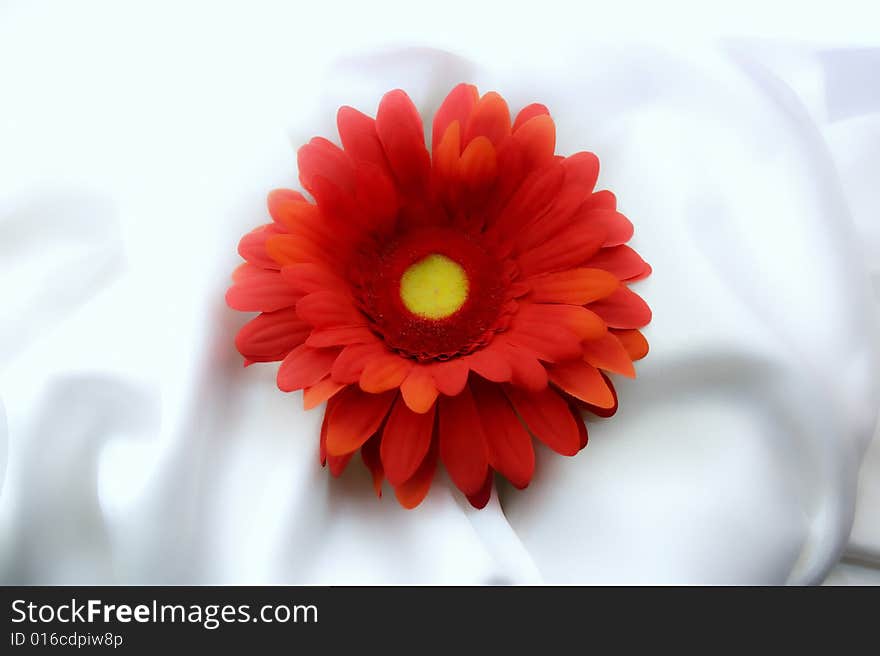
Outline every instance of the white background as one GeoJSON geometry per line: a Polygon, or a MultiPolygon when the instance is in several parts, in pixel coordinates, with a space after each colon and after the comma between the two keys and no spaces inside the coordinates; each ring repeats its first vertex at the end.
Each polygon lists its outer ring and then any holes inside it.
{"type": "Polygon", "coordinates": [[[875,581],[880,553],[880,453],[866,450],[875,429],[878,399],[875,286],[880,240],[877,217],[880,126],[878,15],[869,3],[735,3],[736,11],[700,3],[247,3],[0,2],[0,396],[6,417],[0,460],[0,581],[29,583],[760,582],[819,582],[847,548],[849,561],[832,572],[831,582],[875,581]],[[453,83],[466,79],[499,91],[515,106],[544,101],[557,119],[560,151],[595,150],[603,163],[600,185],[612,188],[636,226],[635,245],[656,270],[639,288],[655,310],[650,358],[639,364],[640,379],[621,384],[621,413],[611,421],[590,424],[592,444],[574,460],[541,456],[534,484],[523,494],[504,489],[483,512],[472,511],[442,482],[415,513],[373,499],[365,473],[354,470],[335,481],[316,465],[318,412],[302,413],[299,398],[276,391],[272,365],[242,370],[231,337],[244,320],[221,302],[240,234],[265,220],[264,193],[275,186],[296,186],[295,148],[315,133],[333,137],[334,111],[343,102],[372,113],[382,91],[404,86],[427,117],[453,83]]]}

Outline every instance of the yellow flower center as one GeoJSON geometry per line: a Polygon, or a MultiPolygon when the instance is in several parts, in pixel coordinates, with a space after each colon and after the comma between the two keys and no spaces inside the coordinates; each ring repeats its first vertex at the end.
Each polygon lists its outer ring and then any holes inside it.
{"type": "Polygon", "coordinates": [[[467,298],[469,287],[469,281],[463,268],[455,261],[443,255],[431,254],[409,266],[400,279],[400,296],[407,309],[416,316],[432,319],[442,319],[453,314],[461,308],[467,298]]]}

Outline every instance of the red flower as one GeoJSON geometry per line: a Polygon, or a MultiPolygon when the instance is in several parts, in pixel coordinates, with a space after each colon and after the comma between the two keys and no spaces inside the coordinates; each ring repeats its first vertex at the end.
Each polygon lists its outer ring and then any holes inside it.
{"type": "Polygon", "coordinates": [[[634,377],[633,361],[645,356],[649,346],[638,329],[651,321],[651,310],[627,285],[650,274],[651,268],[626,244],[634,232],[610,191],[594,191],[599,165],[595,155],[583,151],[566,158],[555,155],[555,124],[542,104],[527,105],[511,123],[507,103],[495,92],[479,96],[475,86],[461,84],[452,90],[433,118],[432,153],[426,148],[422,121],[410,98],[400,89],[384,95],[375,120],[347,106],[339,109],[337,121],[342,147],[316,137],[298,151],[300,180],[315,202],[292,190],[275,190],[267,201],[272,221],[243,237],[238,250],[246,262],[235,271],[226,299],[232,309],[261,313],[241,329],[235,342],[246,363],[282,360],[276,380],[281,391],[303,390],[306,409],[327,402],[320,438],[321,459],[338,476],[357,450],[372,473],[377,495],[386,477],[403,507],[416,507],[427,494],[439,459],[455,484],[477,508],[488,503],[495,471],[519,488],[528,486],[534,470],[533,436],[562,455],[574,455],[588,443],[581,408],[606,417],[616,412],[617,400],[608,372],[634,377]]]}

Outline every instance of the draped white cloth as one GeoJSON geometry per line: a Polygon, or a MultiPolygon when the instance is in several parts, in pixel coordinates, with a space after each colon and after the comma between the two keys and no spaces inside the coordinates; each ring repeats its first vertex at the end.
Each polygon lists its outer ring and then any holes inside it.
{"type": "Polygon", "coordinates": [[[500,29],[487,40],[441,16],[430,33],[385,24],[380,5],[372,22],[336,6],[319,15],[345,23],[336,29],[281,7],[251,13],[104,2],[83,15],[81,5],[21,3],[0,11],[0,401],[0,583],[808,583],[822,581],[846,548],[860,495],[850,555],[880,562],[880,452],[869,450],[880,402],[875,284],[880,260],[880,102],[876,82],[880,50],[735,41],[634,46],[586,45],[572,24],[546,32],[547,19],[515,18],[530,38],[500,29]],[[295,148],[315,134],[335,138],[335,109],[346,103],[372,114],[384,91],[405,88],[428,120],[447,90],[460,80],[503,93],[514,109],[535,101],[548,105],[557,123],[559,153],[592,150],[601,159],[600,187],[612,189],[637,228],[633,244],[655,271],[635,288],[655,310],[646,334],[652,346],[634,381],[617,379],[621,410],[610,420],[588,420],[590,445],[574,459],[539,450],[536,477],[526,492],[503,487],[484,511],[474,511],[441,475],[419,509],[403,511],[389,494],[378,501],[357,457],[340,480],[317,464],[318,411],[303,412],[299,394],[284,395],[274,387],[275,364],[242,368],[232,337],[247,318],[226,308],[223,299],[241,234],[266,220],[265,193],[277,186],[296,187],[295,148]]]}

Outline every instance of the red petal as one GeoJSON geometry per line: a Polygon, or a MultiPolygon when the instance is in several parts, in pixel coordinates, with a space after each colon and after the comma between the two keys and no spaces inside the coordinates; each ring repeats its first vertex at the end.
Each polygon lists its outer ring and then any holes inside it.
{"type": "Polygon", "coordinates": [[[540,273],[558,271],[578,266],[596,254],[605,242],[606,234],[604,226],[583,221],[576,221],[571,223],[554,237],[543,244],[519,256],[518,261],[522,275],[527,277],[540,273]]]}
{"type": "Polygon", "coordinates": [[[493,485],[493,473],[490,468],[484,482],[480,489],[474,495],[467,495],[467,499],[472,506],[477,509],[482,509],[487,505],[491,497],[491,493],[493,485]]]}
{"type": "Polygon", "coordinates": [[[437,441],[433,439],[431,447],[419,468],[409,480],[395,488],[395,494],[399,502],[404,508],[412,509],[418,506],[428,493],[436,469],[437,459],[437,441]]]}
{"type": "Polygon", "coordinates": [[[605,336],[595,340],[585,341],[582,345],[585,360],[595,367],[614,373],[618,373],[631,378],[635,378],[636,374],[631,360],[627,352],[617,337],[608,332],[605,336]]]}
{"type": "Polygon", "coordinates": [[[566,181],[575,183],[589,191],[592,191],[597,181],[599,172],[599,161],[595,154],[588,152],[579,152],[570,156],[563,160],[563,164],[566,174],[566,181]]]}
{"type": "Polygon", "coordinates": [[[281,267],[295,264],[311,262],[316,263],[324,263],[327,258],[327,253],[316,241],[299,234],[280,234],[271,236],[266,240],[266,250],[269,256],[281,267]]]}
{"type": "Polygon", "coordinates": [[[451,478],[457,487],[467,495],[478,493],[486,480],[488,468],[488,454],[479,414],[469,387],[466,386],[462,393],[454,397],[442,397],[439,402],[439,418],[438,431],[440,455],[451,478]]]}
{"type": "Polygon", "coordinates": [[[262,268],[269,269],[276,269],[280,268],[277,262],[269,256],[266,250],[266,240],[271,236],[279,234],[280,229],[274,224],[269,224],[258,227],[244,236],[240,241],[238,247],[238,252],[242,258],[262,268]]]}
{"type": "Polygon", "coordinates": [[[579,448],[581,450],[587,446],[589,438],[585,422],[578,409],[574,406],[570,404],[569,409],[577,426],[579,434],[579,448]]]}
{"type": "Polygon", "coordinates": [[[371,343],[351,345],[345,347],[333,365],[331,375],[334,381],[347,384],[357,382],[367,363],[373,358],[388,352],[382,343],[376,341],[371,343]]]}
{"type": "Polygon", "coordinates": [[[344,150],[355,162],[368,162],[387,170],[387,161],[376,130],[376,124],[374,119],[351,107],[343,106],[337,111],[337,127],[344,150]]]}
{"type": "Polygon", "coordinates": [[[260,269],[253,265],[248,264],[239,269],[247,267],[245,276],[240,274],[232,286],[228,290],[225,297],[228,305],[235,310],[250,312],[270,312],[290,307],[296,304],[301,295],[284,281],[278,271],[260,269]]]}
{"type": "Polygon", "coordinates": [[[384,231],[392,228],[397,217],[400,204],[399,198],[392,179],[376,166],[368,163],[363,163],[357,168],[354,199],[366,219],[369,228],[375,231],[384,231]]]}
{"type": "Polygon", "coordinates": [[[400,485],[412,477],[426,456],[433,436],[435,412],[433,407],[426,413],[418,413],[411,411],[399,396],[389,415],[383,431],[380,452],[385,475],[392,485],[400,485]]]}
{"type": "Polygon", "coordinates": [[[520,346],[514,343],[506,342],[503,347],[512,370],[511,379],[511,384],[534,391],[539,391],[545,389],[548,383],[548,375],[546,369],[538,360],[535,353],[531,349],[520,346]]]}
{"type": "Polygon", "coordinates": [[[360,388],[366,392],[377,393],[399,387],[409,373],[412,366],[412,362],[390,352],[385,352],[374,357],[367,362],[360,376],[360,388]]]}
{"type": "Polygon", "coordinates": [[[281,271],[283,279],[291,286],[304,294],[308,294],[319,291],[331,291],[346,295],[350,292],[346,282],[322,264],[312,263],[302,263],[284,266],[281,271]]]}
{"type": "Polygon", "coordinates": [[[294,308],[286,309],[262,314],[245,325],[238,333],[235,340],[236,347],[243,356],[255,362],[260,362],[281,360],[291,351],[304,342],[310,330],[310,326],[298,317],[294,308]]]}
{"type": "Polygon", "coordinates": [[[465,387],[467,382],[469,371],[469,367],[467,361],[461,357],[443,362],[438,362],[431,367],[431,373],[438,391],[443,394],[449,396],[455,396],[461,393],[465,387]]]}
{"type": "Polygon", "coordinates": [[[610,190],[601,190],[591,194],[584,204],[583,208],[585,211],[590,210],[600,209],[615,210],[617,206],[616,196],[610,190]]]}
{"type": "Polygon", "coordinates": [[[568,405],[557,392],[549,388],[539,392],[527,392],[511,386],[505,386],[505,391],[512,404],[533,435],[539,439],[556,452],[568,456],[576,455],[580,448],[580,440],[577,426],[573,419],[568,405]]]}
{"type": "Polygon", "coordinates": [[[548,330],[548,324],[540,320],[540,314],[520,311],[514,318],[509,329],[505,334],[505,339],[510,343],[515,344],[530,352],[542,360],[549,362],[556,362],[579,357],[581,353],[580,338],[564,326],[554,330],[548,330]]]}
{"type": "Polygon", "coordinates": [[[307,410],[313,409],[322,403],[329,400],[345,387],[345,385],[334,381],[328,376],[319,381],[313,385],[304,389],[303,399],[304,403],[304,409],[307,410]]]}
{"type": "Polygon", "coordinates": [[[505,354],[501,349],[499,344],[493,343],[481,350],[475,352],[467,356],[466,360],[471,370],[489,381],[498,382],[505,382],[509,381],[512,374],[512,370],[505,354]]]}
{"type": "MultiPolygon", "coordinates": [[[[478,99],[478,92],[475,86],[463,83],[456,86],[447,96],[439,108],[433,120],[432,133],[432,147],[435,152],[435,159],[438,146],[450,125],[457,121],[460,126],[466,124],[472,110],[478,99]]],[[[460,142],[456,149],[456,156],[460,151],[460,142]]]]}
{"type": "Polygon", "coordinates": [[[579,268],[553,273],[543,274],[530,278],[524,281],[532,287],[532,300],[539,302],[581,305],[601,299],[611,294],[619,285],[617,278],[606,271],[595,268],[579,268]]]}
{"type": "Polygon", "coordinates": [[[388,392],[381,394],[371,394],[365,393],[355,386],[348,386],[335,397],[333,406],[329,413],[326,446],[328,455],[344,455],[357,449],[378,430],[396,396],[396,392],[388,392]]]}
{"type": "Polygon", "coordinates": [[[592,229],[600,228],[605,234],[604,246],[615,246],[623,244],[631,239],[634,232],[634,227],[627,217],[617,211],[601,209],[599,210],[590,210],[583,218],[592,229]]]}
{"type": "Polygon", "coordinates": [[[421,189],[427,181],[430,168],[430,156],[425,146],[422,120],[416,108],[406,93],[398,89],[385,94],[379,105],[376,122],[377,132],[389,163],[395,176],[401,187],[421,189]]]}
{"type": "Polygon", "coordinates": [[[482,96],[475,105],[465,126],[463,143],[467,144],[478,136],[484,136],[495,146],[511,133],[510,115],[506,101],[497,92],[489,92],[482,96]]]}
{"type": "Polygon", "coordinates": [[[533,103],[523,108],[516,116],[513,127],[513,132],[515,132],[530,119],[542,115],[549,115],[549,110],[543,104],[533,103]]]}
{"type": "Polygon", "coordinates": [[[587,266],[606,270],[621,280],[628,280],[640,276],[648,266],[640,256],[631,247],[624,245],[601,248],[587,263],[587,266]]]}
{"type": "Polygon", "coordinates": [[[353,189],[354,181],[353,165],[349,157],[336,145],[324,138],[316,137],[299,149],[297,155],[300,181],[305,188],[311,192],[314,188],[315,177],[320,176],[349,191],[353,189]]]}
{"type": "Polygon", "coordinates": [[[561,166],[554,165],[535,172],[528,176],[507,203],[499,218],[489,229],[488,236],[502,243],[510,240],[516,236],[518,231],[546,210],[555,200],[564,180],[564,173],[561,166]]]}
{"type": "Polygon", "coordinates": [[[651,321],[652,315],[651,310],[642,298],[625,286],[621,286],[614,293],[603,299],[590,304],[589,308],[601,317],[609,327],[630,329],[643,327],[651,321]]]}
{"type": "Polygon", "coordinates": [[[606,374],[600,372],[601,375],[613,398],[613,404],[609,407],[602,407],[587,403],[582,404],[584,408],[598,416],[605,418],[613,416],[617,412],[618,406],[618,397],[614,386],[612,382],[606,374]]]}
{"type": "Polygon", "coordinates": [[[310,294],[299,300],[296,305],[297,313],[301,318],[314,326],[319,328],[341,326],[366,325],[366,319],[354,306],[351,299],[343,295],[329,291],[319,291],[310,294]]]}
{"type": "Polygon", "coordinates": [[[282,362],[277,375],[277,385],[281,391],[290,392],[314,385],[323,378],[328,375],[335,359],[339,353],[339,349],[316,349],[303,344],[289,353],[282,362]]]}
{"type": "Polygon", "coordinates": [[[547,113],[532,118],[525,122],[514,135],[514,139],[518,144],[522,152],[524,165],[528,170],[544,166],[552,161],[555,150],[556,137],[555,124],[552,118],[547,113]]]}
{"type": "Polygon", "coordinates": [[[268,194],[267,204],[270,215],[277,224],[288,229],[295,228],[304,222],[309,223],[317,213],[317,207],[309,202],[298,192],[287,189],[275,189],[268,194]]]}
{"type": "Polygon", "coordinates": [[[426,413],[432,408],[438,395],[438,390],[430,373],[428,367],[422,365],[412,366],[409,374],[400,386],[400,391],[405,402],[410,409],[417,413],[426,413]]]}
{"type": "Polygon", "coordinates": [[[522,489],[529,484],[534,470],[535,460],[531,438],[516,416],[512,407],[498,385],[477,380],[470,384],[479,413],[486,441],[489,462],[493,468],[504,476],[516,487],[522,489]]]}
{"type": "Polygon", "coordinates": [[[327,466],[328,464],[332,476],[337,477],[341,476],[354,454],[354,452],[339,456],[327,455],[327,466]]]}
{"type": "Polygon", "coordinates": [[[315,328],[304,342],[308,345],[314,347],[320,347],[343,346],[353,344],[371,343],[377,341],[375,335],[365,326],[333,326],[335,327],[315,328]]]}
{"type": "Polygon", "coordinates": [[[586,403],[605,408],[611,408],[614,404],[614,396],[599,371],[591,365],[583,361],[575,360],[569,362],[553,365],[549,370],[550,380],[556,385],[570,395],[586,403]]]}
{"type": "Polygon", "coordinates": [[[634,362],[643,358],[649,353],[649,344],[641,332],[637,330],[611,330],[610,332],[619,340],[627,352],[630,357],[634,362]]]}
{"type": "Polygon", "coordinates": [[[361,448],[361,456],[364,463],[371,472],[373,482],[374,490],[377,496],[381,498],[382,494],[382,484],[384,477],[384,470],[381,463],[380,450],[381,436],[377,433],[367,441],[361,448]]]}

